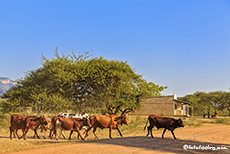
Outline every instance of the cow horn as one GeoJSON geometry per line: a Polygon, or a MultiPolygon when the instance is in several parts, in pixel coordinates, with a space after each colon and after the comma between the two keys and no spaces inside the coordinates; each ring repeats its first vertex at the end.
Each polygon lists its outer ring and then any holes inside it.
{"type": "Polygon", "coordinates": [[[128,108],[124,110],[121,114],[121,116],[128,113],[132,111],[132,109],[130,108],[128,108]]]}

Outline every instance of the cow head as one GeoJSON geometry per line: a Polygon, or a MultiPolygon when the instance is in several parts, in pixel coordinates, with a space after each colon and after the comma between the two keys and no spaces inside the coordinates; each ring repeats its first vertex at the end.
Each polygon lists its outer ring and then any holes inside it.
{"type": "Polygon", "coordinates": [[[114,119],[114,121],[118,122],[118,124],[122,124],[120,125],[124,124],[128,125],[128,120],[126,115],[121,115],[123,116],[119,116],[114,119]]]}
{"type": "Polygon", "coordinates": [[[180,117],[177,121],[178,125],[178,127],[184,127],[183,122],[180,117]]]}
{"type": "Polygon", "coordinates": [[[126,114],[122,116],[122,123],[123,123],[127,125],[128,125],[128,119],[126,115],[126,114]]]}
{"type": "Polygon", "coordinates": [[[40,118],[41,125],[42,124],[47,125],[47,122],[45,117],[43,116],[38,117],[40,118]]]}

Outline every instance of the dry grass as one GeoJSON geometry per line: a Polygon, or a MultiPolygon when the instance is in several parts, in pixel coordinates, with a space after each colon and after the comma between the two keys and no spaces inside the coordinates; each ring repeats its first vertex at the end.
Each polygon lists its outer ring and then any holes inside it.
{"type": "MultiPolygon", "coordinates": [[[[1,121],[0,134],[0,153],[10,152],[13,151],[17,151],[36,148],[43,147],[55,146],[63,144],[70,144],[83,142],[77,139],[76,140],[77,133],[75,132],[72,137],[73,137],[72,141],[69,141],[64,139],[60,136],[58,141],[54,139],[33,139],[34,132],[30,129],[27,135],[27,140],[22,140],[24,139],[19,140],[15,138],[12,140],[9,139],[9,119],[6,118],[1,121]]],[[[144,136],[147,134],[147,130],[143,130],[147,120],[147,116],[129,116],[129,125],[124,125],[120,126],[121,131],[124,137],[139,136],[144,136]]],[[[208,120],[200,118],[186,118],[188,119],[183,119],[185,123],[185,128],[178,128],[181,129],[190,129],[194,127],[201,127],[209,125],[221,125],[225,122],[228,123],[230,119],[230,118],[225,118],[224,120],[212,119],[208,119],[208,120]]],[[[104,129],[102,130],[98,128],[97,130],[97,134],[100,139],[107,138],[109,137],[109,131],[108,129],[104,129]]],[[[113,130],[112,132],[112,136],[113,138],[120,137],[119,132],[118,134],[117,130],[113,130]]],[[[95,138],[91,130],[90,133],[87,139],[88,140],[92,140],[95,138]]],[[[155,132],[162,132],[162,129],[158,130],[155,128],[152,130],[155,132]]],[[[69,131],[65,132],[66,136],[70,135],[69,134],[69,131]]],[[[46,137],[48,137],[48,132],[46,132],[46,137]]],[[[19,129],[19,133],[22,134],[20,130],[19,129]]],[[[40,134],[40,130],[38,133],[40,134]]]]}

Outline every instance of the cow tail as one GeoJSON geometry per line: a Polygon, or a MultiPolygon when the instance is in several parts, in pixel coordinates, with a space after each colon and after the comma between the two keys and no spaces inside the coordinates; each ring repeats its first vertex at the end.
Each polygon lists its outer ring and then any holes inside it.
{"type": "Polygon", "coordinates": [[[149,120],[149,116],[146,123],[146,124],[144,128],[144,130],[145,130],[149,120]]]}

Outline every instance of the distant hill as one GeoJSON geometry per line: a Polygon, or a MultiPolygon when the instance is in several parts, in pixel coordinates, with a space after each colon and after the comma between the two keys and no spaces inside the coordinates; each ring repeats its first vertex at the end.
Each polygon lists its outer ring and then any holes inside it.
{"type": "Polygon", "coordinates": [[[0,77],[0,96],[4,93],[11,88],[17,84],[13,81],[6,77],[0,77]]]}

